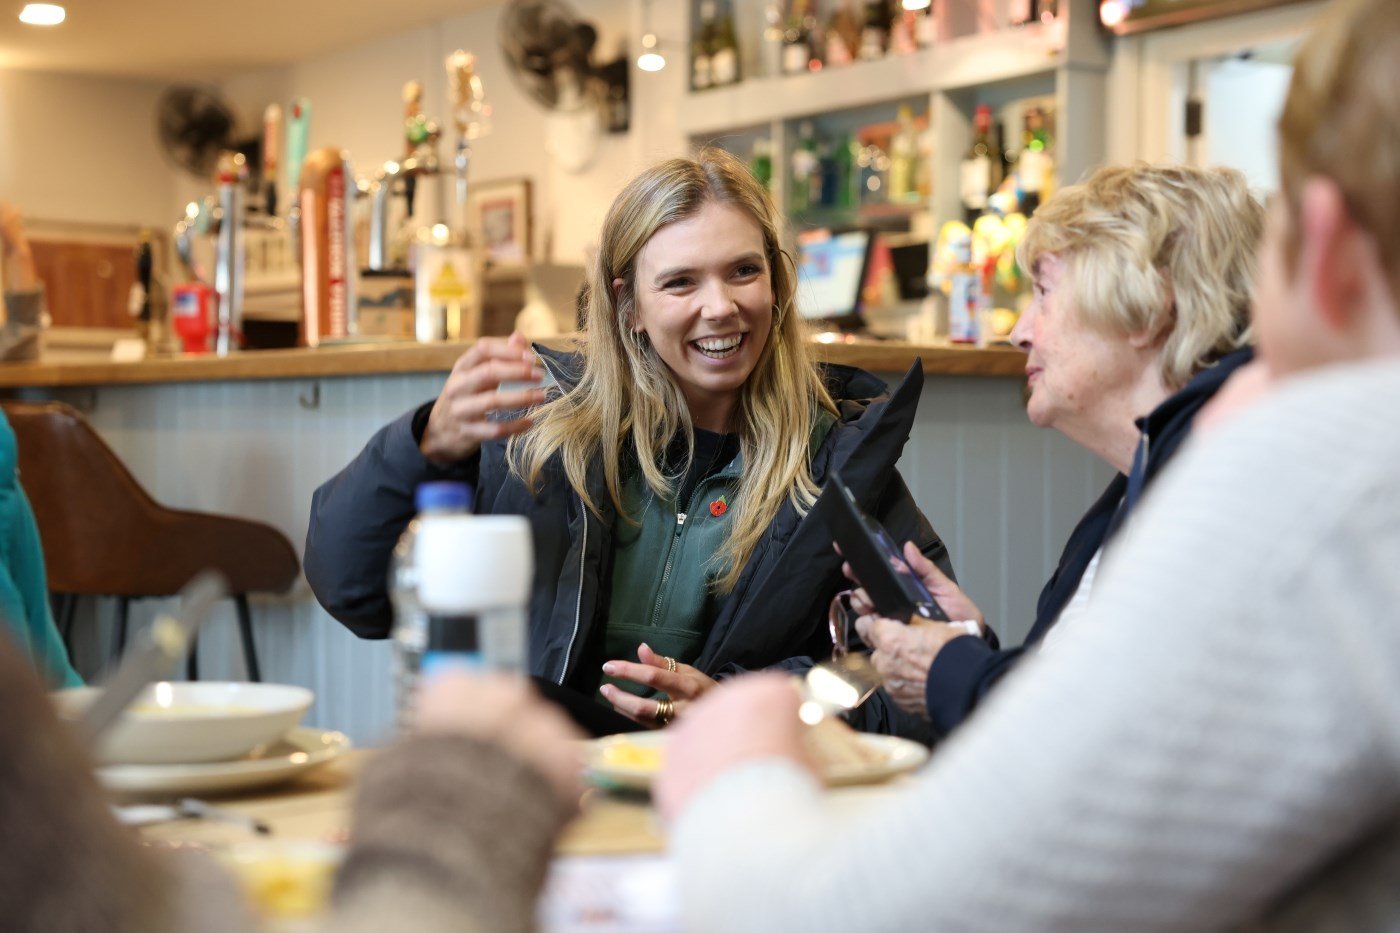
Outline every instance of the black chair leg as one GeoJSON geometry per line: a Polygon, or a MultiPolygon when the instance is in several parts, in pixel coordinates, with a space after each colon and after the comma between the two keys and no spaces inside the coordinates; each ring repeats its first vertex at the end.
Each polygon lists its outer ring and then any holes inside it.
{"type": "Polygon", "coordinates": [[[246,594],[237,594],[235,598],[239,627],[248,679],[253,682],[261,682],[260,670],[253,633],[251,615],[246,594]]]}
{"type": "Polygon", "coordinates": [[[198,659],[198,639],[197,635],[192,635],[189,642],[189,648],[186,660],[186,672],[187,680],[196,682],[199,678],[198,659]]]}
{"type": "Polygon", "coordinates": [[[127,628],[130,600],[127,596],[117,596],[116,601],[116,616],[111,654],[110,659],[113,664],[120,660],[123,653],[127,635],[127,628]]]}

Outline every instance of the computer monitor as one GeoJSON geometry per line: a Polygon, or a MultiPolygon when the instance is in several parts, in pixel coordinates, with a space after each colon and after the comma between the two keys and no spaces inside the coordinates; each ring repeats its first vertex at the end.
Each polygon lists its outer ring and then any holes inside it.
{"type": "Polygon", "coordinates": [[[819,230],[805,233],[798,237],[799,259],[797,289],[797,306],[800,314],[805,318],[843,326],[854,326],[860,323],[861,298],[872,244],[872,233],[867,230],[853,230],[841,232],[819,230]]]}

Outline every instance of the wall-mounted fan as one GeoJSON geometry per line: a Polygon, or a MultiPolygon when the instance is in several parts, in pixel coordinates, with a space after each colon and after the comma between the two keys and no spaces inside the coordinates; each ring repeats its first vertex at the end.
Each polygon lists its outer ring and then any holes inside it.
{"type": "Polygon", "coordinates": [[[216,93],[207,88],[194,85],[177,85],[169,88],[163,93],[158,104],[156,119],[159,139],[169,158],[180,167],[195,176],[207,180],[213,172],[220,152],[234,147],[233,136],[236,121],[230,109],[216,93]]]}
{"type": "MultiPolygon", "coordinates": [[[[597,31],[562,0],[511,0],[502,11],[498,31],[500,45],[518,85],[547,111],[547,148],[554,161],[569,171],[580,171],[592,161],[604,128],[620,124],[608,112],[617,109],[616,101],[611,104],[607,77],[591,60],[598,38],[597,31]]],[[[625,129],[626,121],[622,120],[619,127],[625,129]]]]}

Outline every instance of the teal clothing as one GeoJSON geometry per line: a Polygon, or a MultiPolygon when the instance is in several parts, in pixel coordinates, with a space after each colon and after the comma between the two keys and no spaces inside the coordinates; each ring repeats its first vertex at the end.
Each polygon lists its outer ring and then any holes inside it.
{"type": "Polygon", "coordinates": [[[73,669],[51,613],[41,544],[32,509],[19,483],[15,435],[4,416],[0,413],[0,617],[7,632],[50,689],[82,685],[82,680],[73,669]]]}
{"type": "MultiPolygon", "coordinates": [[[[727,594],[715,592],[714,582],[730,569],[717,556],[727,538],[743,468],[742,454],[737,453],[717,470],[706,472],[682,502],[658,498],[637,470],[629,471],[620,493],[625,514],[637,524],[621,520],[615,524],[608,617],[591,660],[634,659],[640,643],[682,663],[694,664],[702,652],[714,620],[721,614],[727,594]]],[[[816,450],[834,425],[835,418],[823,410],[814,423],[810,448],[816,450]]],[[[654,691],[636,682],[605,677],[602,681],[639,695],[648,695],[654,691]]]]}

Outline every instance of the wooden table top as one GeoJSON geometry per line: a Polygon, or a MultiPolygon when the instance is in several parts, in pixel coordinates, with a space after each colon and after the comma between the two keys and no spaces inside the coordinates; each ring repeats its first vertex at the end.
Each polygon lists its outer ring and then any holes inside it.
{"type": "MultiPolygon", "coordinates": [[[[295,781],[242,796],[209,799],[213,805],[266,822],[275,839],[345,841],[350,827],[350,795],[354,777],[374,752],[356,749],[295,781]]],[[[585,792],[579,817],[566,830],[557,849],[560,855],[616,855],[658,852],[664,848],[664,840],[653,818],[653,811],[646,799],[618,797],[596,789],[585,792]]],[[[250,840],[250,831],[242,825],[206,819],[168,821],[143,827],[141,834],[147,841],[177,844],[193,844],[219,848],[250,840]]]]}

